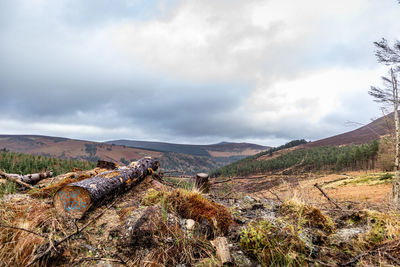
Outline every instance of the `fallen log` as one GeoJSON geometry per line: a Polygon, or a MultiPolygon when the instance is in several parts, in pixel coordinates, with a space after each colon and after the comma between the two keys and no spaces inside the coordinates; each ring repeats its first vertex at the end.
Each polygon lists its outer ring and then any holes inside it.
{"type": "Polygon", "coordinates": [[[49,178],[53,176],[53,172],[51,171],[49,171],[38,173],[23,175],[15,174],[11,174],[0,171],[0,176],[2,176],[6,178],[7,179],[12,180],[18,183],[17,180],[18,180],[24,183],[24,184],[21,185],[29,184],[31,185],[35,184],[41,180],[45,178],[49,178]]]}
{"type": "Polygon", "coordinates": [[[145,177],[152,174],[158,168],[159,164],[156,160],[149,158],[143,158],[127,167],[123,167],[115,170],[104,172],[94,177],[77,182],[69,184],[63,187],[56,192],[53,198],[53,202],[54,206],[58,212],[76,219],[80,219],[88,209],[95,205],[101,204],[103,201],[121,193],[140,183],[145,177]]]}

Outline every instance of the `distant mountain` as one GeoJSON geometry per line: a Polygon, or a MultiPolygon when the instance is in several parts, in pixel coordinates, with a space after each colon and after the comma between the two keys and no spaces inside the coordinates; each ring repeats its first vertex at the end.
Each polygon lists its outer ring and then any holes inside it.
{"type": "Polygon", "coordinates": [[[192,175],[198,172],[208,172],[219,167],[240,159],[248,155],[254,154],[264,147],[252,144],[238,143],[228,143],[204,146],[190,145],[185,145],[151,142],[139,142],[139,147],[132,147],[123,142],[121,145],[110,143],[103,143],[57,137],[42,136],[36,135],[0,135],[0,149],[4,148],[11,151],[29,154],[49,156],[66,159],[97,161],[99,159],[126,164],[130,162],[146,156],[150,156],[159,160],[161,169],[165,171],[177,171],[176,174],[183,174],[192,175]]]}
{"type": "Polygon", "coordinates": [[[137,148],[154,150],[164,152],[173,152],[191,155],[195,156],[218,157],[247,156],[256,154],[262,151],[268,150],[271,147],[247,143],[236,143],[222,142],[217,144],[205,145],[176,144],[172,143],[158,142],[141,141],[131,140],[113,140],[104,143],[137,148]]]}

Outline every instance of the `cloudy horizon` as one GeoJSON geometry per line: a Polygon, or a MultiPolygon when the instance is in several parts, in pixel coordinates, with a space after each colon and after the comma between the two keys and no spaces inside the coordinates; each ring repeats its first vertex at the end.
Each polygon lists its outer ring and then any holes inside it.
{"type": "Polygon", "coordinates": [[[222,141],[258,143],[262,145],[277,146],[294,139],[316,140],[352,130],[360,126],[347,127],[345,121],[365,123],[382,115],[379,107],[367,93],[371,85],[380,85],[380,78],[387,70],[375,60],[373,42],[385,38],[392,42],[400,37],[400,4],[395,0],[358,0],[346,1],[310,0],[299,2],[284,0],[202,0],[172,0],[168,1],[146,0],[86,0],[2,0],[0,6],[0,134],[36,134],[99,141],[122,139],[200,144],[218,143],[222,141]]]}

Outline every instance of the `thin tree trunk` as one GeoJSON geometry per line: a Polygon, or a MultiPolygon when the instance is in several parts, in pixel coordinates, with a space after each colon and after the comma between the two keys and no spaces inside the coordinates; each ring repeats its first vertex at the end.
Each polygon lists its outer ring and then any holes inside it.
{"type": "Polygon", "coordinates": [[[399,124],[398,103],[398,94],[397,81],[393,71],[393,69],[391,69],[391,75],[393,92],[394,100],[394,109],[395,131],[395,162],[394,171],[395,175],[393,183],[392,192],[393,190],[393,199],[395,203],[398,203],[400,199],[400,181],[399,160],[399,124]]]}
{"type": "Polygon", "coordinates": [[[37,173],[24,175],[7,173],[1,172],[0,175],[5,176],[3,177],[11,178],[15,180],[19,180],[27,184],[34,184],[45,178],[48,178],[53,176],[53,172],[51,171],[47,171],[45,172],[37,173]]]}

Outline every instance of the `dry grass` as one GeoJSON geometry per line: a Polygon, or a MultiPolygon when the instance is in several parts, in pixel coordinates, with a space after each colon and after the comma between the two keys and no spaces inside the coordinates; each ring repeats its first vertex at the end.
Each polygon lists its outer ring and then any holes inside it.
{"type": "Polygon", "coordinates": [[[38,200],[25,195],[15,194],[6,196],[0,201],[0,215],[2,228],[0,226],[0,266],[24,266],[30,261],[36,248],[47,241],[44,237],[47,235],[55,221],[50,218],[54,218],[53,210],[51,206],[38,200]],[[37,233],[37,235],[26,231],[5,227],[10,226],[26,229],[37,233]]]}
{"type": "Polygon", "coordinates": [[[177,266],[177,264],[183,264],[187,266],[194,266],[199,261],[203,259],[213,257],[214,250],[212,246],[205,236],[189,236],[183,231],[178,223],[170,225],[166,222],[164,222],[157,226],[154,235],[159,241],[156,246],[154,246],[144,258],[138,258],[137,262],[134,262],[139,266],[161,266],[177,266]]]}

